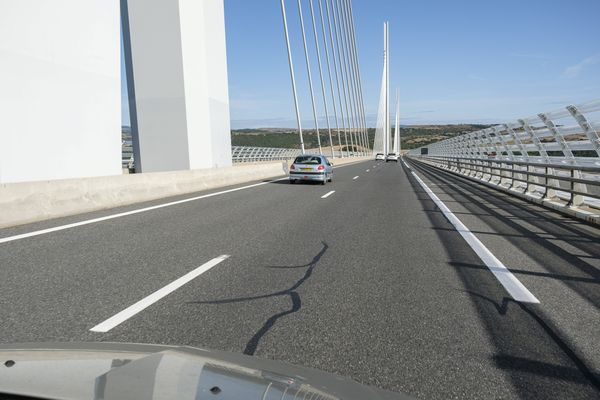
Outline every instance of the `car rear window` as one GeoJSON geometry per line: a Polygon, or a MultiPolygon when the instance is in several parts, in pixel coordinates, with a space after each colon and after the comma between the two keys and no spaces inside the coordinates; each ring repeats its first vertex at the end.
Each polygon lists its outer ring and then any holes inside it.
{"type": "Polygon", "coordinates": [[[317,156],[300,156],[295,159],[294,164],[321,164],[321,158],[317,156]]]}

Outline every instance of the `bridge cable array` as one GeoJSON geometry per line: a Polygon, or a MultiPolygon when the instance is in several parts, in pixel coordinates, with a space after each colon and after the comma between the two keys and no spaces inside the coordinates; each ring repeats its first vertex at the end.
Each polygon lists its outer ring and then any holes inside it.
{"type": "MultiPolygon", "coordinates": [[[[314,55],[317,60],[321,90],[321,98],[324,108],[331,156],[336,157],[332,130],[336,131],[340,156],[349,155],[367,154],[370,148],[364,108],[354,21],[351,0],[318,0],[319,18],[315,18],[314,0],[308,0],[314,45],[314,55]],[[335,129],[332,129],[328,104],[327,87],[330,93],[335,129]],[[322,39],[327,75],[323,74],[322,54],[320,50],[319,39],[322,39]],[[325,84],[327,76],[329,85],[325,84]]],[[[311,56],[306,35],[302,0],[297,0],[298,15],[303,47],[315,129],[320,154],[323,154],[319,125],[318,108],[312,80],[311,56]]],[[[285,0],[281,0],[282,18],[287,49],[290,74],[301,152],[305,153],[305,148],[295,74],[285,4],[285,0]]]]}

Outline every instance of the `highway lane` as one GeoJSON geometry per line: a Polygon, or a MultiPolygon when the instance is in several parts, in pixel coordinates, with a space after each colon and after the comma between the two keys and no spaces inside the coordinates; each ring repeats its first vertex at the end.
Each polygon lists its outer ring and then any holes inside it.
{"type": "MultiPolygon", "coordinates": [[[[542,301],[539,305],[521,305],[510,300],[505,290],[425,193],[405,167],[370,161],[337,169],[332,185],[290,185],[283,181],[135,215],[0,245],[0,262],[4,279],[0,284],[1,341],[86,340],[149,342],[189,345],[238,352],[287,361],[346,375],[362,382],[424,398],[596,398],[593,379],[597,379],[598,350],[593,343],[597,326],[597,275],[593,275],[600,252],[593,238],[599,231],[562,218],[560,230],[551,225],[537,226],[536,239],[491,220],[482,200],[500,202],[487,208],[507,214],[496,219],[517,225],[532,212],[528,205],[515,205],[488,189],[463,187],[458,179],[423,167],[414,168],[448,206],[509,267],[519,266],[518,278],[542,301]],[[90,332],[91,328],[202,264],[225,253],[229,258],[106,333],[90,332]],[[579,246],[582,263],[571,266],[556,248],[543,252],[544,239],[558,247],[579,246]],[[471,198],[477,205],[463,205],[470,190],[484,190],[471,198]],[[518,253],[520,264],[512,263],[518,253]]],[[[0,237],[75,220],[82,216],[0,231],[0,237]]],[[[529,223],[545,224],[530,216],[529,223]]]]}
{"type": "MultiPolygon", "coordinates": [[[[571,360],[571,369],[566,365],[538,355],[536,341],[542,334],[532,337],[531,351],[536,357],[527,358],[523,348],[500,363],[519,379],[523,371],[542,375],[567,377],[573,374],[573,366],[577,367],[595,387],[599,388],[600,348],[597,339],[600,332],[600,242],[600,230],[554,212],[480,185],[474,185],[468,180],[421,163],[412,163],[415,171],[423,177],[448,205],[476,233],[483,243],[507,265],[511,270],[539,299],[542,304],[518,306],[554,340],[557,351],[571,360]]],[[[493,299],[478,295],[480,308],[484,309],[486,302],[494,305],[503,319],[512,303],[504,298],[493,299]]],[[[461,273],[465,270],[482,267],[462,263],[454,265],[461,273]]]]}
{"type": "MultiPolygon", "coordinates": [[[[7,303],[12,303],[20,317],[12,321],[10,330],[0,336],[8,341],[29,340],[29,335],[21,332],[30,332],[32,338],[41,333],[51,338],[69,338],[75,326],[83,331],[90,323],[90,311],[109,314],[116,308],[132,303],[197,266],[219,255],[245,251],[255,231],[266,230],[274,223],[273,219],[261,213],[278,207],[285,211],[289,197],[281,187],[266,184],[244,190],[161,209],[2,244],[0,263],[3,267],[3,287],[7,303]],[[237,234],[246,234],[247,239],[231,241],[237,234]],[[132,282],[128,290],[122,290],[122,282],[132,282]],[[59,323],[68,315],[70,324],[59,323]],[[22,279],[29,275],[35,279],[22,279]],[[39,312],[29,313],[32,308],[39,312]]],[[[79,216],[33,224],[31,231],[135,209],[136,205],[79,216]]],[[[27,225],[0,231],[0,238],[27,232],[27,225]]],[[[279,211],[280,219],[276,222],[286,225],[288,217],[279,211]]],[[[317,185],[306,187],[321,195],[322,189],[317,185]]],[[[159,202],[137,205],[144,208],[159,202]]],[[[13,318],[16,313],[9,313],[6,318],[13,318]]]]}

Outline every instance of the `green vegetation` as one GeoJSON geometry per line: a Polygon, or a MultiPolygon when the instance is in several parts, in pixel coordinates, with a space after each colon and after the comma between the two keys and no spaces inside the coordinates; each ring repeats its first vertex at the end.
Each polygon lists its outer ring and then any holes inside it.
{"type": "MultiPolygon", "coordinates": [[[[414,125],[400,127],[402,149],[410,149],[422,146],[464,133],[486,128],[491,125],[471,124],[459,124],[455,125],[414,125]]],[[[276,147],[281,148],[300,148],[297,131],[290,129],[261,128],[259,129],[246,129],[232,130],[231,135],[232,145],[237,146],[276,147]]],[[[304,130],[303,135],[306,149],[319,147],[315,130],[304,130]]],[[[329,146],[329,137],[326,129],[320,131],[322,146],[329,146]]],[[[368,128],[369,144],[373,145],[375,133],[375,128],[368,128]]],[[[333,134],[334,145],[338,145],[337,130],[333,134]]],[[[342,141],[344,144],[344,137],[342,132],[342,141]]]]}
{"type": "MultiPolygon", "coordinates": [[[[232,134],[232,145],[237,146],[267,147],[286,148],[300,148],[298,136],[297,132],[280,132],[256,133],[233,131],[232,134]]],[[[314,147],[318,147],[317,142],[317,138],[315,134],[309,134],[305,131],[304,135],[305,147],[309,148],[314,147]]],[[[321,140],[327,139],[321,133],[321,140]]]]}
{"type": "MultiPolygon", "coordinates": [[[[232,145],[237,146],[274,147],[281,148],[300,148],[300,145],[297,131],[288,129],[241,129],[239,130],[233,130],[231,135],[232,145]]],[[[318,148],[318,141],[316,131],[312,130],[303,130],[303,138],[306,149],[318,148]]],[[[330,145],[329,140],[329,136],[327,130],[320,130],[320,138],[322,147],[326,147],[330,145]]],[[[338,146],[337,131],[332,131],[334,146],[338,146]]]]}

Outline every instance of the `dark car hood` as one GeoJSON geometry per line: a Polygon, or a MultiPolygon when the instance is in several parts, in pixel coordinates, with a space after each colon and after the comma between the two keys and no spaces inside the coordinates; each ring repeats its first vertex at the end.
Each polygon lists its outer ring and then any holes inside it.
{"type": "Polygon", "coordinates": [[[404,395],[389,392],[362,385],[348,379],[316,370],[294,366],[286,363],[237,354],[186,347],[116,343],[34,343],[28,344],[0,345],[0,392],[46,399],[234,399],[321,399],[325,400],[344,399],[409,399],[404,395]]]}

